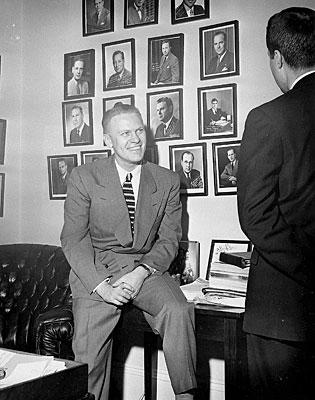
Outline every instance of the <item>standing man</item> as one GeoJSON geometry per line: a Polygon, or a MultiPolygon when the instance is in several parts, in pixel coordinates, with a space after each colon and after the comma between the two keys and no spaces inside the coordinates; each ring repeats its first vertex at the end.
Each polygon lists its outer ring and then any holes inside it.
{"type": "Polygon", "coordinates": [[[118,50],[113,53],[112,57],[114,70],[115,70],[115,74],[111,75],[109,79],[107,87],[112,88],[123,87],[132,85],[132,75],[130,71],[125,68],[125,56],[123,51],[119,50],[118,50]]]}
{"type": "Polygon", "coordinates": [[[68,96],[74,96],[82,94],[88,94],[89,90],[89,86],[87,81],[84,78],[84,67],[85,67],[83,58],[82,60],[81,58],[75,60],[72,67],[72,71],[73,77],[68,81],[67,86],[67,90],[68,96]]]}
{"type": "Polygon", "coordinates": [[[191,17],[204,14],[204,8],[200,5],[195,5],[196,1],[197,0],[183,0],[181,4],[177,7],[175,13],[176,19],[179,19],[191,17]]]}
{"type": "Polygon", "coordinates": [[[54,183],[53,193],[56,194],[66,194],[67,188],[67,184],[69,179],[68,166],[66,161],[63,157],[62,159],[59,159],[57,165],[58,169],[57,173],[56,180],[54,183]]]}
{"type": "Polygon", "coordinates": [[[76,105],[72,107],[71,111],[72,123],[74,127],[71,131],[70,134],[70,142],[71,144],[78,143],[85,143],[92,144],[92,139],[91,130],[89,126],[84,122],[84,116],[82,107],[78,105],[76,105]]]}
{"type": "Polygon", "coordinates": [[[247,333],[249,365],[252,391],[251,399],[304,399],[314,399],[315,301],[315,275],[314,260],[315,238],[315,71],[315,11],[307,8],[292,7],[284,10],[271,17],[267,25],[266,40],[272,74],[283,95],[251,111],[247,118],[241,148],[238,177],[238,202],[239,216],[242,229],[254,245],[249,276],[244,323],[244,329],[247,333]]]}
{"type": "Polygon", "coordinates": [[[160,60],[159,70],[154,84],[160,84],[158,83],[164,84],[179,83],[179,63],[178,59],[171,51],[171,46],[169,40],[162,40],[162,56],[160,60]]]}
{"type": "Polygon", "coordinates": [[[95,32],[108,29],[110,28],[110,11],[106,8],[104,4],[104,0],[94,0],[95,12],[91,14],[89,25],[89,31],[91,32],[95,32]]]}
{"type": "Polygon", "coordinates": [[[223,31],[219,31],[214,34],[213,40],[213,44],[214,50],[216,54],[213,58],[210,59],[206,73],[211,74],[227,72],[234,71],[234,54],[226,48],[226,33],[223,31]]]}
{"type": "Polygon", "coordinates": [[[200,172],[196,169],[193,168],[194,160],[194,156],[192,152],[188,151],[184,151],[181,156],[181,167],[178,173],[180,177],[180,189],[199,188],[203,188],[203,183],[200,172]]]}
{"type": "Polygon", "coordinates": [[[161,122],[156,129],[155,138],[162,138],[164,137],[169,138],[176,137],[180,137],[181,133],[181,129],[180,122],[173,114],[173,103],[170,97],[162,97],[157,100],[157,113],[158,117],[161,122]]]}
{"type": "Polygon", "coordinates": [[[220,177],[222,181],[222,186],[236,186],[237,184],[238,164],[239,164],[238,160],[236,156],[235,150],[232,148],[227,150],[227,158],[229,159],[229,163],[225,165],[225,167],[223,171],[220,176],[220,177]]]}
{"type": "Polygon", "coordinates": [[[134,106],[119,104],[104,114],[103,123],[105,145],[114,148],[114,156],[87,164],[74,169],[69,180],[67,198],[65,205],[65,221],[61,236],[62,247],[71,267],[70,282],[73,298],[73,308],[75,327],[73,346],[76,360],[89,364],[89,392],[93,393],[97,400],[107,400],[110,380],[112,333],[119,320],[124,305],[129,302],[144,311],[144,315],[153,330],[161,334],[166,362],[176,399],[188,400],[193,398],[192,390],[196,387],[195,370],[196,356],[194,322],[194,308],[186,300],[178,285],[167,271],[178,250],[178,244],[181,237],[181,204],[179,198],[179,178],[174,172],[143,160],[146,144],[146,135],[141,114],[134,106]]]}

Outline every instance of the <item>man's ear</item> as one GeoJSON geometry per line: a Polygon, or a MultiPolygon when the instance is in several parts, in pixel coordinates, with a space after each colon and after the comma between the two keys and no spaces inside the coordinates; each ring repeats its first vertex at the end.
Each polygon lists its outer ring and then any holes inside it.
{"type": "Polygon", "coordinates": [[[113,146],[112,143],[110,136],[108,134],[104,134],[103,136],[105,144],[106,144],[106,146],[111,148],[113,146]]]}
{"type": "Polygon", "coordinates": [[[277,68],[280,69],[284,66],[283,65],[284,60],[282,54],[281,55],[280,51],[276,50],[274,52],[274,56],[277,68]]]}

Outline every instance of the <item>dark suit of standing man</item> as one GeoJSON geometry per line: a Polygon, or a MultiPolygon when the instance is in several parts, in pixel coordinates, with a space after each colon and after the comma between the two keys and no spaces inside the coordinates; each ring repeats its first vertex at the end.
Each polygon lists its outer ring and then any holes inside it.
{"type": "Polygon", "coordinates": [[[310,9],[294,7],[284,10],[269,19],[266,40],[269,53],[271,70],[276,82],[284,94],[250,112],[247,119],[241,147],[238,175],[238,203],[240,223],[244,232],[254,245],[249,276],[244,325],[244,329],[248,334],[248,353],[252,392],[251,399],[314,399],[315,279],[314,253],[315,245],[315,47],[315,11],[310,9]]]}
{"type": "Polygon", "coordinates": [[[73,345],[76,360],[89,363],[89,391],[95,394],[96,400],[108,400],[112,341],[112,333],[120,317],[123,305],[129,302],[143,311],[151,327],[163,337],[163,348],[172,385],[177,399],[194,399],[191,390],[196,387],[195,370],[196,355],[194,325],[194,308],[188,304],[178,285],[167,271],[176,254],[181,236],[181,206],[179,198],[179,177],[171,171],[151,163],[142,161],[146,145],[146,135],[141,115],[134,106],[119,104],[104,114],[103,123],[105,144],[114,149],[115,156],[75,168],[70,177],[65,205],[65,220],[61,238],[62,247],[71,266],[70,281],[73,297],[73,307],[75,326],[73,345]],[[132,173],[131,183],[134,194],[135,213],[133,230],[122,188],[128,173],[132,173]]]}
{"type": "Polygon", "coordinates": [[[171,51],[171,46],[169,40],[164,40],[162,43],[162,56],[160,60],[159,70],[154,84],[160,84],[158,83],[164,84],[179,83],[180,74],[179,69],[179,63],[178,59],[171,51]]]}
{"type": "Polygon", "coordinates": [[[176,19],[186,18],[199,15],[203,15],[204,13],[204,8],[200,5],[195,5],[196,1],[197,0],[184,0],[176,9],[175,13],[176,19]]]}

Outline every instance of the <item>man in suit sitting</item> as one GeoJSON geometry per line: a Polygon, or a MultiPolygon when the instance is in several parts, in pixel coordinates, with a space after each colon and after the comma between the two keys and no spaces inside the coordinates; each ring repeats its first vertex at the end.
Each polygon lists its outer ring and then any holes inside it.
{"type": "Polygon", "coordinates": [[[162,40],[162,56],[160,60],[159,70],[154,84],[166,84],[179,83],[180,74],[179,69],[179,63],[178,59],[171,51],[171,45],[169,40],[162,40]]]}
{"type": "Polygon", "coordinates": [[[230,72],[234,72],[234,54],[226,48],[226,33],[223,31],[215,32],[213,39],[213,44],[214,50],[216,54],[210,61],[207,67],[206,72],[208,74],[212,74],[230,72]]]}
{"type": "Polygon", "coordinates": [[[220,108],[218,108],[218,99],[216,98],[212,98],[211,103],[211,108],[205,112],[205,128],[207,128],[210,130],[215,130],[213,129],[218,121],[226,121],[227,117],[227,114],[220,108]]]}
{"type": "Polygon", "coordinates": [[[315,238],[315,78],[315,10],[293,6],[274,15],[268,21],[266,36],[270,67],[275,81],[284,94],[252,110],[247,117],[241,147],[238,175],[238,205],[241,227],[254,246],[248,280],[244,325],[247,336],[250,384],[252,389],[250,399],[291,400],[310,400],[314,398],[315,344],[315,276],[314,260],[315,238]]]}
{"type": "Polygon", "coordinates": [[[237,184],[238,163],[239,163],[234,149],[232,148],[227,150],[227,156],[229,160],[229,163],[225,165],[225,167],[223,171],[220,176],[221,180],[221,185],[226,187],[227,186],[236,186],[237,184]]]}
{"type": "Polygon", "coordinates": [[[161,122],[156,129],[155,138],[172,138],[181,136],[181,130],[180,121],[173,114],[173,103],[170,97],[162,97],[157,100],[157,113],[158,117],[161,122]]]}
{"type": "Polygon", "coordinates": [[[192,391],[196,386],[195,370],[196,364],[196,348],[194,328],[194,307],[188,303],[179,286],[167,271],[177,252],[181,233],[181,205],[179,197],[179,179],[177,173],[143,160],[146,144],[146,135],[141,114],[134,106],[118,104],[104,114],[103,123],[105,145],[114,149],[114,156],[73,168],[68,185],[67,198],[65,202],[65,221],[61,236],[62,247],[71,267],[70,282],[73,297],[74,331],[73,347],[76,360],[89,364],[88,374],[89,392],[93,393],[97,400],[108,400],[113,329],[118,322],[125,304],[131,303],[142,311],[152,329],[163,337],[163,348],[171,383],[177,399],[193,399],[192,391]]]}
{"type": "Polygon", "coordinates": [[[191,17],[204,14],[204,8],[200,5],[195,5],[196,1],[197,0],[183,0],[181,4],[176,8],[175,15],[176,19],[179,19],[191,17]]]}
{"type": "Polygon", "coordinates": [[[80,105],[76,105],[71,108],[72,123],[74,127],[71,131],[70,134],[70,143],[73,144],[78,143],[93,144],[92,138],[91,131],[90,127],[84,122],[84,116],[82,107],[80,105]]]}
{"type": "Polygon", "coordinates": [[[180,188],[182,189],[203,188],[203,183],[200,172],[193,168],[194,160],[194,156],[192,152],[188,151],[184,151],[181,156],[181,167],[179,171],[177,171],[180,177],[180,188]]]}

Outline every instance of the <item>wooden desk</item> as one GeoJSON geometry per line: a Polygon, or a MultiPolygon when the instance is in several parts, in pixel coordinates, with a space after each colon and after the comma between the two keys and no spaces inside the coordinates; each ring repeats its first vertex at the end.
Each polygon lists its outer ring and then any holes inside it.
{"type": "MultiPolygon", "coordinates": [[[[210,305],[195,305],[196,327],[197,353],[197,364],[198,400],[209,400],[209,393],[210,389],[209,384],[210,379],[209,358],[217,358],[224,359],[225,363],[225,400],[231,400],[246,399],[247,376],[246,347],[245,335],[242,330],[242,325],[244,310],[240,309],[219,307],[210,305]]],[[[157,368],[157,353],[161,346],[160,338],[151,331],[141,312],[132,308],[123,315],[121,329],[128,330],[139,335],[144,332],[144,344],[145,396],[146,400],[156,400],[156,380],[153,373],[157,368]]]]}

